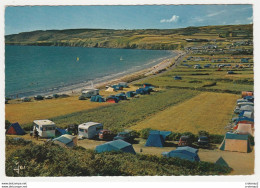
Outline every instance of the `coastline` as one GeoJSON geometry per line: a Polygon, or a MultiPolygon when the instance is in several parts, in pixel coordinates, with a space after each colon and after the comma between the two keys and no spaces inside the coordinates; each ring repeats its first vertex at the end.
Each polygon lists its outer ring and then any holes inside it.
{"type": "MultiPolygon", "coordinates": [[[[131,83],[135,81],[137,81],[146,77],[152,76],[153,75],[157,75],[161,73],[163,71],[174,66],[176,61],[177,61],[183,56],[186,54],[184,51],[178,50],[171,51],[177,54],[175,57],[168,58],[151,67],[140,70],[136,72],[126,74],[110,80],[94,83],[94,88],[101,89],[105,88],[105,86],[110,85],[116,84],[119,82],[124,82],[131,83]]],[[[59,94],[78,95],[80,94],[82,89],[90,87],[92,85],[86,85],[84,86],[78,87],[72,90],[68,90],[58,93],[59,94]]]]}
{"type": "MultiPolygon", "coordinates": [[[[134,81],[136,81],[153,75],[157,75],[161,72],[173,66],[178,59],[186,53],[184,51],[176,50],[172,50],[173,54],[177,54],[173,57],[171,57],[163,60],[149,68],[143,68],[142,70],[138,70],[133,72],[121,72],[111,76],[111,75],[100,78],[93,80],[93,84],[94,88],[101,89],[108,85],[112,85],[117,83],[120,82],[126,82],[131,83],[134,81]]],[[[72,96],[79,95],[80,95],[81,91],[86,88],[90,88],[92,84],[91,82],[83,82],[79,83],[73,84],[67,86],[63,86],[50,89],[47,91],[43,91],[35,93],[37,94],[32,94],[25,97],[32,97],[36,95],[40,95],[45,96],[55,94],[64,94],[72,96]]],[[[11,99],[18,99],[24,96],[21,96],[18,95],[15,97],[11,99]]]]}

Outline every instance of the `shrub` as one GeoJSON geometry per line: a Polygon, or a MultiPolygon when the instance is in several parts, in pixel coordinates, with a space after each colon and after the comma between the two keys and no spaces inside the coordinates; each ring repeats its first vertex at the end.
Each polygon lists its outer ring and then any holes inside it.
{"type": "Polygon", "coordinates": [[[198,136],[205,136],[209,138],[209,133],[206,131],[201,130],[201,131],[198,132],[198,136]]]}
{"type": "Polygon", "coordinates": [[[255,145],[254,138],[252,135],[249,135],[249,142],[253,147],[255,145]]]}
{"type": "Polygon", "coordinates": [[[8,129],[11,124],[11,122],[7,120],[5,120],[5,129],[8,129]]]}
{"type": "Polygon", "coordinates": [[[139,131],[139,133],[140,137],[144,139],[147,139],[149,135],[149,132],[153,129],[149,128],[146,128],[139,131]]]}
{"type": "Polygon", "coordinates": [[[213,134],[209,135],[210,142],[216,144],[221,144],[224,138],[224,135],[216,135],[213,134]]]}
{"type": "Polygon", "coordinates": [[[190,132],[185,132],[181,135],[184,136],[189,136],[189,137],[192,142],[196,142],[198,139],[198,137],[192,133],[190,132]]]}

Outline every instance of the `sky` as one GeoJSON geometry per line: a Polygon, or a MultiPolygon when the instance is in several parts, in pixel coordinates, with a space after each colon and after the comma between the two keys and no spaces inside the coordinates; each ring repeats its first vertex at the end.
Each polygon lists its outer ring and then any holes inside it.
{"type": "Polygon", "coordinates": [[[167,29],[182,28],[192,26],[223,25],[244,24],[249,24],[253,22],[253,10],[252,5],[151,5],[142,6],[137,6],[26,6],[6,7],[5,12],[5,35],[16,34],[22,32],[38,30],[63,29],[90,28],[117,29],[167,29]]]}

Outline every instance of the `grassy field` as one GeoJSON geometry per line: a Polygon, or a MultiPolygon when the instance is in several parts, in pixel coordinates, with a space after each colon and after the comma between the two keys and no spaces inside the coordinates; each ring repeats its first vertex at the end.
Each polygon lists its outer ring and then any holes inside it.
{"type": "Polygon", "coordinates": [[[227,125],[231,118],[233,113],[233,110],[236,104],[236,100],[240,97],[238,95],[230,94],[212,93],[208,92],[204,92],[194,97],[177,105],[171,107],[163,111],[159,112],[153,116],[140,122],[136,125],[131,127],[132,129],[139,130],[146,128],[149,128],[161,130],[166,130],[176,132],[191,132],[196,134],[201,130],[207,131],[212,134],[223,134],[226,132],[223,128],[227,125]]]}
{"type": "Polygon", "coordinates": [[[33,120],[40,119],[46,119],[71,113],[95,108],[108,105],[111,103],[95,103],[91,102],[88,100],[78,100],[78,97],[74,96],[76,97],[71,97],[65,98],[55,99],[39,101],[27,102],[28,103],[9,104],[5,105],[5,118],[11,122],[19,122],[20,124],[24,124],[33,122],[33,120]]]}
{"type": "MultiPolygon", "coordinates": [[[[212,67],[212,66],[220,64],[224,64],[223,62],[219,63],[212,63],[209,61],[197,61],[187,60],[188,55],[185,59],[186,61],[177,66],[177,68],[168,71],[157,77],[152,77],[145,80],[135,84],[141,84],[145,82],[151,83],[158,87],[167,88],[184,88],[196,89],[202,91],[215,91],[225,93],[230,93],[239,94],[241,91],[248,90],[248,91],[253,90],[254,84],[253,78],[254,76],[253,71],[253,67],[235,68],[235,64],[236,65],[240,64],[235,62],[229,63],[233,67],[227,67],[223,68],[219,72],[217,67],[212,67]],[[200,64],[202,67],[206,64],[211,64],[211,68],[194,69],[193,66],[196,64],[200,64]],[[174,76],[181,76],[183,80],[174,80],[174,76]],[[214,83],[215,81],[215,85],[211,86],[206,86],[209,82],[214,83]],[[227,74],[231,69],[235,74],[227,74]],[[189,67],[185,66],[182,64],[187,64],[191,66],[189,67]]],[[[194,58],[197,57],[209,58],[209,56],[205,56],[193,55],[194,58]]],[[[219,56],[218,54],[217,58],[226,58],[226,55],[219,56]]],[[[253,57],[251,56],[245,56],[248,57],[253,57]]]]}
{"type": "Polygon", "coordinates": [[[92,121],[99,122],[103,124],[105,128],[115,131],[119,131],[131,126],[140,121],[158,112],[182,102],[195,96],[200,93],[198,91],[194,91],[181,89],[169,89],[156,92],[149,95],[140,96],[139,98],[134,98],[129,101],[121,101],[116,104],[91,110],[78,112],[62,116],[51,118],[58,126],[64,127],[71,123],[75,123],[79,124],[85,122],[92,121]]]}

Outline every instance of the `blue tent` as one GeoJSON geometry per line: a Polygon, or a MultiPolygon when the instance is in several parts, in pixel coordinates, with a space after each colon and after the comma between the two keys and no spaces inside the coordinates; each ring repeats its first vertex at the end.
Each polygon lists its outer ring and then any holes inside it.
{"type": "Polygon", "coordinates": [[[114,151],[120,151],[128,153],[136,154],[131,144],[122,140],[116,140],[114,141],[108,142],[101,145],[96,146],[95,152],[96,151],[98,153],[114,151]]]}
{"type": "Polygon", "coordinates": [[[254,102],[254,97],[252,96],[245,96],[244,99],[248,100],[246,101],[254,102]]]}
{"type": "Polygon", "coordinates": [[[200,161],[200,159],[197,153],[198,153],[198,150],[191,147],[185,146],[187,147],[179,147],[175,150],[173,150],[169,152],[163,152],[162,155],[166,157],[174,157],[182,159],[185,159],[191,161],[200,161]]]}
{"type": "Polygon", "coordinates": [[[58,144],[62,146],[72,147],[75,146],[75,143],[72,141],[77,137],[73,136],[67,134],[65,134],[59,137],[54,139],[53,138],[53,142],[56,144],[58,144]]]}
{"type": "Polygon", "coordinates": [[[56,127],[56,135],[60,136],[61,135],[68,134],[68,132],[64,129],[63,129],[56,127]]]}
{"type": "Polygon", "coordinates": [[[146,142],[145,146],[154,147],[163,147],[164,145],[165,140],[167,136],[171,134],[171,131],[150,131],[148,138],[146,142]]]}
{"type": "Polygon", "coordinates": [[[25,132],[21,127],[18,122],[11,124],[6,131],[6,134],[17,135],[22,135],[27,134],[25,132]]]}
{"type": "Polygon", "coordinates": [[[244,63],[248,63],[249,61],[249,59],[247,58],[241,58],[241,62],[244,63]]]}
{"type": "Polygon", "coordinates": [[[182,77],[180,76],[176,76],[175,75],[174,80],[182,80],[182,77]]]}
{"type": "Polygon", "coordinates": [[[91,102],[105,102],[104,98],[101,97],[103,96],[97,95],[95,96],[91,96],[91,102]]]}
{"type": "Polygon", "coordinates": [[[112,87],[117,91],[118,90],[122,90],[123,88],[123,86],[119,85],[113,85],[112,87]]]}
{"type": "Polygon", "coordinates": [[[238,119],[237,117],[235,124],[236,124],[240,121],[247,121],[254,122],[254,119],[246,117],[239,117],[238,119]]]}
{"type": "Polygon", "coordinates": [[[127,100],[127,98],[125,94],[126,93],[120,93],[115,96],[117,97],[121,100],[127,100]]]}
{"type": "Polygon", "coordinates": [[[126,94],[127,97],[134,97],[135,96],[135,92],[133,91],[128,91],[126,94]]]}

